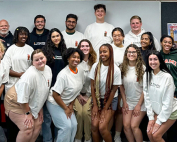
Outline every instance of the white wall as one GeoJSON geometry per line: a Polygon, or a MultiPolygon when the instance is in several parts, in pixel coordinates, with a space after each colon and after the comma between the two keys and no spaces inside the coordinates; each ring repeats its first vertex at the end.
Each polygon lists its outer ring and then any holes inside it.
{"type": "Polygon", "coordinates": [[[13,0],[0,1],[0,19],[5,19],[9,21],[11,31],[14,32],[14,29],[18,26],[25,26],[31,31],[33,27],[33,22],[34,18],[37,14],[41,14],[45,16],[47,20],[46,28],[50,29],[55,27],[60,29],[62,32],[65,28],[65,19],[67,14],[72,13],[76,14],[79,18],[77,26],[77,31],[83,32],[88,24],[95,22],[94,10],[93,7],[95,4],[102,3],[106,5],[107,9],[106,17],[105,21],[112,24],[116,27],[121,27],[126,34],[130,30],[129,21],[130,17],[134,15],[138,15],[142,18],[143,24],[143,28],[147,31],[151,31],[159,41],[161,34],[161,10],[160,12],[161,7],[160,2],[144,1],[105,1],[47,1],[41,1],[35,0],[29,1],[25,0],[21,1],[13,0]]]}

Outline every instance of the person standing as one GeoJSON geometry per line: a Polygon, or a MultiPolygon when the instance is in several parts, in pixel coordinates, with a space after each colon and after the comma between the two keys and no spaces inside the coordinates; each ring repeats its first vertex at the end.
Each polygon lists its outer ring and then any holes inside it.
{"type": "Polygon", "coordinates": [[[48,33],[49,35],[49,30],[45,28],[46,20],[44,16],[42,15],[38,15],[34,18],[34,22],[35,28],[34,26],[33,30],[30,34],[30,40],[29,44],[32,48],[33,47],[34,50],[39,49],[41,49],[45,44],[47,39],[48,33]]]}
{"type": "Polygon", "coordinates": [[[84,35],[81,33],[75,30],[77,23],[78,19],[77,15],[73,14],[68,14],[66,18],[65,24],[66,26],[66,30],[62,31],[62,34],[64,38],[65,42],[67,48],[72,47],[78,48],[77,47],[78,45],[81,40],[84,39],[84,35]]]}

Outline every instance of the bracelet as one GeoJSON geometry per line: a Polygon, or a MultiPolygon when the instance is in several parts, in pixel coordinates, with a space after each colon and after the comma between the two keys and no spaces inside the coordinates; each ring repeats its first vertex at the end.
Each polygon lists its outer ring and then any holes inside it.
{"type": "Polygon", "coordinates": [[[28,115],[32,112],[30,111],[29,111],[24,114],[27,115],[28,115]]]}

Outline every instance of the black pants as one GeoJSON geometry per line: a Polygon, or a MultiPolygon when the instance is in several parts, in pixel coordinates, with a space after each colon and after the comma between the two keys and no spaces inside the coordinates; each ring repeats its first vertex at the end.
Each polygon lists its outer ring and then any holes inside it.
{"type": "Polygon", "coordinates": [[[167,132],[167,136],[168,142],[177,142],[177,120],[169,129],[167,132]]]}

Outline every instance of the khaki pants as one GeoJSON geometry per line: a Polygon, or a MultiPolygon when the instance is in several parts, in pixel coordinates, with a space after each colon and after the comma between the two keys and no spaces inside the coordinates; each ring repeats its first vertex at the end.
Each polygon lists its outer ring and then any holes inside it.
{"type": "Polygon", "coordinates": [[[85,105],[83,107],[79,102],[77,98],[75,101],[74,107],[76,118],[78,123],[77,128],[77,132],[75,138],[80,140],[80,138],[81,140],[83,136],[82,133],[83,135],[83,131],[84,129],[85,137],[84,135],[85,139],[85,140],[89,140],[91,137],[91,97],[90,97],[85,105]]]}

